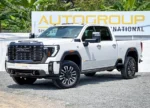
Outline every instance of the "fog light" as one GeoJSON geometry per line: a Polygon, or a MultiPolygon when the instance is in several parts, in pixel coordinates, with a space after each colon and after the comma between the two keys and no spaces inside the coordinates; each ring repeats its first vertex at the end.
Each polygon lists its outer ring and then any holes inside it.
{"type": "Polygon", "coordinates": [[[33,70],[32,75],[40,75],[38,71],[34,71],[33,70]]]}
{"type": "Polygon", "coordinates": [[[48,68],[48,72],[51,74],[53,71],[53,62],[49,62],[48,68]]]}
{"type": "Polygon", "coordinates": [[[15,71],[13,70],[9,70],[10,75],[11,74],[15,74],[15,71]]]}

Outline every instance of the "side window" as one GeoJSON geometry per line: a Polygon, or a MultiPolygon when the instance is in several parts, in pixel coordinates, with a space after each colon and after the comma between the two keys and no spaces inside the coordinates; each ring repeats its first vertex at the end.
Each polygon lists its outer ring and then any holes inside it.
{"type": "Polygon", "coordinates": [[[94,31],[94,30],[93,26],[89,27],[85,30],[85,31],[82,37],[82,41],[85,41],[85,39],[92,39],[92,34],[94,31]]]}
{"type": "Polygon", "coordinates": [[[107,27],[103,27],[97,26],[96,28],[95,26],[96,32],[100,32],[101,34],[101,41],[111,41],[112,39],[109,29],[107,27]]]}

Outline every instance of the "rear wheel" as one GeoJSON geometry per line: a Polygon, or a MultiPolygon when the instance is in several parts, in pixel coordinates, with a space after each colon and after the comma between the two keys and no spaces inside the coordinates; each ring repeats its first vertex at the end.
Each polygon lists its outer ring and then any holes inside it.
{"type": "Polygon", "coordinates": [[[12,77],[15,82],[20,85],[27,84],[33,84],[36,80],[36,78],[29,78],[17,77],[12,77]]]}
{"type": "Polygon", "coordinates": [[[124,67],[121,69],[121,73],[123,78],[126,79],[132,79],[135,75],[137,66],[136,63],[135,59],[132,57],[127,57],[125,61],[124,67]]]}
{"type": "Polygon", "coordinates": [[[89,76],[93,76],[97,73],[95,72],[91,73],[86,73],[83,75],[87,76],[91,77],[89,76]]]}
{"type": "Polygon", "coordinates": [[[68,88],[75,87],[79,81],[80,77],[80,70],[76,63],[75,63],[71,61],[67,61],[69,60],[65,61],[62,63],[62,64],[59,75],[59,79],[53,80],[53,82],[57,87],[65,89],[66,88],[68,88]]]}

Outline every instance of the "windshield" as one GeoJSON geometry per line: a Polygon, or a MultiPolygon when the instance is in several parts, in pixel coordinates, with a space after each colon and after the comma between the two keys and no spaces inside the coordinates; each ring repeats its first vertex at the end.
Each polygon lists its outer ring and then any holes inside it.
{"type": "Polygon", "coordinates": [[[53,26],[55,27],[51,27],[44,31],[38,38],[73,38],[77,37],[83,27],[84,26],[53,26]]]}

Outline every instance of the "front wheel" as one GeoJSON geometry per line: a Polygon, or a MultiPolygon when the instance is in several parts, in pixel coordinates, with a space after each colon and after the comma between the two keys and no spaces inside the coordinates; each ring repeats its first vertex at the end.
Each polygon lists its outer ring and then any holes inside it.
{"type": "Polygon", "coordinates": [[[59,75],[59,79],[53,80],[53,83],[58,87],[63,89],[68,88],[75,87],[79,81],[80,77],[80,70],[76,63],[75,63],[71,61],[64,61],[61,66],[60,69],[59,75]]]}
{"type": "Polygon", "coordinates": [[[137,65],[135,59],[132,57],[127,57],[125,61],[124,67],[121,69],[121,73],[123,78],[126,79],[131,79],[135,76],[137,65]]]}
{"type": "Polygon", "coordinates": [[[33,84],[36,80],[36,78],[29,78],[17,77],[12,77],[15,82],[20,85],[27,84],[33,84]]]}

